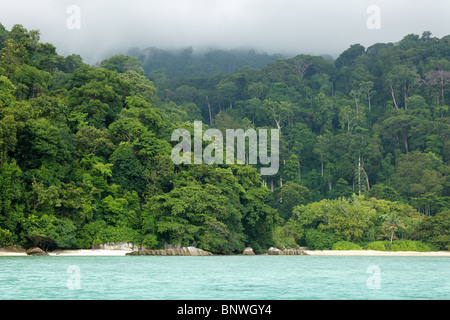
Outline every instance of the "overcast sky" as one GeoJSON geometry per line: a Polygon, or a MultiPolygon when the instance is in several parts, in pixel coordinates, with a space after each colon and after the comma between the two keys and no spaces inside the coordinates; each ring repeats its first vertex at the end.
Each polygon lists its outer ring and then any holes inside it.
{"type": "Polygon", "coordinates": [[[143,48],[153,46],[165,49],[193,46],[194,50],[207,47],[256,49],[269,53],[279,53],[292,55],[301,53],[338,55],[352,44],[359,43],[366,47],[378,42],[397,42],[410,33],[421,35],[423,31],[431,31],[433,35],[440,38],[450,33],[450,0],[238,0],[14,0],[0,0],[0,21],[9,31],[14,24],[21,24],[28,29],[40,29],[41,41],[53,43],[60,54],[65,56],[72,53],[80,54],[86,63],[94,63],[112,54],[125,52],[131,47],[143,48]],[[375,11],[366,11],[371,6],[379,7],[379,20],[375,11]],[[79,14],[67,9],[74,5],[79,8],[79,14]]]}

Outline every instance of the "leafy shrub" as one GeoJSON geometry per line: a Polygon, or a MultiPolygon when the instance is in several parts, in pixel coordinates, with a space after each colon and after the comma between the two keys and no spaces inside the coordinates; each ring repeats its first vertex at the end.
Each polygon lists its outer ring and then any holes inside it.
{"type": "Polygon", "coordinates": [[[122,242],[141,243],[141,237],[138,231],[126,226],[107,226],[107,228],[100,231],[98,237],[101,243],[105,243],[112,242],[117,243],[122,242]]]}
{"type": "Polygon", "coordinates": [[[367,250],[386,251],[390,246],[390,245],[389,241],[374,241],[376,242],[371,242],[367,244],[364,248],[366,250],[367,250]]]}
{"type": "Polygon", "coordinates": [[[10,230],[6,229],[4,229],[0,228],[0,246],[5,246],[12,245],[13,243],[12,238],[12,234],[10,230]]]}
{"type": "Polygon", "coordinates": [[[156,234],[146,234],[143,238],[142,244],[145,248],[150,249],[160,249],[163,247],[161,243],[158,240],[156,234]]]}
{"type": "MultiPolygon", "coordinates": [[[[427,247],[428,246],[430,250],[431,251],[439,251],[441,250],[439,246],[433,243],[425,243],[427,247]]],[[[448,249],[450,250],[450,245],[448,245],[448,249]]]]}
{"type": "Polygon", "coordinates": [[[332,247],[332,250],[362,250],[362,248],[357,244],[351,242],[345,241],[340,241],[335,243],[334,243],[332,247]]]}
{"type": "Polygon", "coordinates": [[[72,221],[68,219],[60,219],[62,220],[57,220],[54,222],[56,230],[57,235],[54,241],[59,248],[66,248],[64,249],[72,248],[74,247],[76,243],[76,239],[75,234],[76,228],[72,221]]]}
{"type": "Polygon", "coordinates": [[[298,247],[298,246],[292,233],[289,233],[288,225],[283,226],[285,227],[277,226],[273,231],[273,239],[275,247],[280,249],[283,250],[287,248],[289,248],[298,247]]]}
{"type": "Polygon", "coordinates": [[[140,235],[138,231],[126,226],[115,226],[107,225],[106,221],[101,220],[100,221],[96,221],[86,224],[79,234],[77,245],[81,248],[90,248],[94,244],[114,243],[125,242],[129,242],[137,244],[140,244],[142,240],[142,236],[140,235]]]}
{"type": "Polygon", "coordinates": [[[75,247],[76,243],[76,228],[72,221],[66,218],[60,219],[52,215],[43,214],[40,218],[33,214],[28,216],[24,223],[24,230],[23,234],[26,238],[25,246],[38,246],[45,250],[50,250],[58,248],[67,249],[75,247]]]}
{"type": "Polygon", "coordinates": [[[305,241],[310,250],[331,250],[334,243],[343,240],[333,233],[324,231],[320,231],[315,229],[310,229],[305,232],[305,241]]]}
{"type": "Polygon", "coordinates": [[[392,243],[390,251],[410,251],[427,252],[431,251],[430,247],[420,241],[404,240],[397,240],[392,243]]]}
{"type": "Polygon", "coordinates": [[[100,231],[101,230],[107,227],[106,221],[102,220],[98,220],[85,224],[83,227],[79,232],[77,236],[77,247],[79,248],[88,249],[86,248],[91,248],[92,244],[102,243],[101,242],[97,236],[100,231]]]}
{"type": "Polygon", "coordinates": [[[433,216],[426,217],[422,223],[418,227],[416,236],[423,241],[425,241],[429,246],[434,248],[431,250],[450,250],[450,210],[440,212],[433,216]]]}

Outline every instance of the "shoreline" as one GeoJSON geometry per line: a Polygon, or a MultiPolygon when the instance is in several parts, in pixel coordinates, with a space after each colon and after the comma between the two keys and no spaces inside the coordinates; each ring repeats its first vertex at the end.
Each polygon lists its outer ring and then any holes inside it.
{"type": "Polygon", "coordinates": [[[316,256],[393,256],[391,257],[397,256],[401,257],[403,256],[426,257],[450,257],[450,251],[432,251],[428,252],[406,251],[387,251],[365,250],[305,250],[307,255],[316,256]]]}
{"type": "MultiPolygon", "coordinates": [[[[308,255],[313,256],[389,256],[393,257],[395,256],[434,257],[450,257],[450,251],[435,251],[427,252],[405,251],[386,251],[364,250],[307,250],[303,251],[308,255]]],[[[75,249],[73,250],[57,250],[49,252],[49,256],[124,256],[128,253],[132,252],[134,250],[104,249],[75,249]]],[[[12,250],[0,248],[0,257],[27,256],[26,252],[16,249],[12,250]]],[[[259,254],[263,256],[268,254],[259,254]]]]}

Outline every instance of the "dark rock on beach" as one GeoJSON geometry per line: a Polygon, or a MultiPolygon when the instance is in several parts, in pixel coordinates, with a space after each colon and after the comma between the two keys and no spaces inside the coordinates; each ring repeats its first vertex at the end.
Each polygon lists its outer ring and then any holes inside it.
{"type": "Polygon", "coordinates": [[[307,253],[303,250],[301,250],[297,248],[292,248],[294,249],[285,249],[283,252],[284,255],[307,255],[307,253]]]}
{"type": "Polygon", "coordinates": [[[255,255],[255,254],[252,248],[248,247],[244,249],[243,254],[244,255],[255,255]]]}
{"type": "Polygon", "coordinates": [[[49,256],[49,254],[40,248],[38,247],[33,247],[29,249],[26,252],[27,255],[36,256],[49,256]]]}
{"type": "Polygon", "coordinates": [[[148,249],[133,251],[129,253],[125,254],[128,255],[151,255],[174,256],[207,256],[212,255],[212,253],[204,250],[193,247],[181,247],[177,248],[155,249],[148,249]]]}
{"type": "Polygon", "coordinates": [[[286,249],[282,251],[281,249],[271,247],[268,251],[268,255],[307,255],[307,253],[303,250],[296,248],[286,249]]]}

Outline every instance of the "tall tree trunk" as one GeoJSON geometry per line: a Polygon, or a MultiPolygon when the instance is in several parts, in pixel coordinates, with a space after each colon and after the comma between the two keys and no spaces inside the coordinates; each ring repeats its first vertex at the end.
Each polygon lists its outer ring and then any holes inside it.
{"type": "Polygon", "coordinates": [[[278,129],[281,130],[280,121],[275,120],[276,124],[278,129]]]}
{"type": "Polygon", "coordinates": [[[330,173],[331,169],[329,167],[328,177],[328,181],[329,191],[333,190],[332,189],[331,178],[330,180],[331,172],[330,173]]]}
{"type": "Polygon", "coordinates": [[[392,85],[393,84],[388,85],[390,86],[391,93],[393,100],[395,108],[398,110],[398,105],[395,98],[394,91],[392,85]]]}
{"type": "Polygon", "coordinates": [[[210,104],[208,98],[208,96],[206,96],[207,104],[208,104],[209,116],[210,122],[210,126],[212,126],[212,117],[210,104]]]}
{"type": "Polygon", "coordinates": [[[406,153],[408,153],[408,147],[407,134],[404,132],[402,133],[404,145],[405,147],[406,153]]]}
{"type": "Polygon", "coordinates": [[[358,165],[358,195],[361,196],[361,158],[359,154],[358,165]]]}
{"type": "Polygon", "coordinates": [[[322,159],[321,161],[321,175],[323,178],[324,168],[324,163],[322,159]]]}
{"type": "Polygon", "coordinates": [[[367,174],[364,169],[365,168],[362,168],[363,172],[364,172],[367,186],[367,191],[370,191],[370,187],[369,178],[367,174]]]}
{"type": "Polygon", "coordinates": [[[408,97],[407,92],[405,87],[404,98],[404,109],[407,110],[407,99],[408,97]]]}

